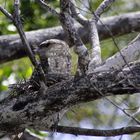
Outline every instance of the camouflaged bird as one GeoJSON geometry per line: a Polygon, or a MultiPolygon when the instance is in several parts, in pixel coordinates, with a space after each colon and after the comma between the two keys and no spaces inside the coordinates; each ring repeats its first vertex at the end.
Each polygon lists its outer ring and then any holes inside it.
{"type": "MultiPolygon", "coordinates": [[[[38,54],[40,59],[40,63],[42,67],[44,72],[47,76],[48,81],[49,85],[51,85],[57,82],[59,82],[61,81],[59,77],[66,77],[70,75],[71,69],[71,57],[69,47],[64,41],[56,39],[49,39],[51,40],[47,40],[43,42],[42,42],[37,50],[37,54],[38,54]],[[47,75],[51,75],[51,77],[55,76],[55,78],[51,78],[47,75]]],[[[32,75],[32,76],[31,80],[33,81],[34,80],[38,82],[39,80],[39,71],[37,70],[35,70],[32,75]]]]}
{"type": "Polygon", "coordinates": [[[64,74],[70,74],[71,68],[71,57],[69,49],[69,46],[63,41],[55,39],[49,39],[51,40],[47,40],[41,43],[38,50],[38,53],[40,57],[41,63],[42,66],[47,65],[47,68],[44,69],[44,71],[49,72],[47,73],[64,74]]]}

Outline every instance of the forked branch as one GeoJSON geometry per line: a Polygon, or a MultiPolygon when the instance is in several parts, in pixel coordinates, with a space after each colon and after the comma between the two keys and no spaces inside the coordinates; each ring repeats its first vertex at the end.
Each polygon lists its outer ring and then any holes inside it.
{"type": "Polygon", "coordinates": [[[82,75],[86,73],[88,65],[89,60],[89,56],[88,51],[86,47],[83,43],[74,25],[74,22],[70,14],[71,11],[70,6],[70,1],[68,0],[60,0],[60,10],[61,8],[60,19],[61,23],[64,30],[67,34],[68,36],[68,41],[72,44],[74,44],[74,50],[75,52],[78,56],[78,69],[80,70],[80,74],[82,74],[82,75]]]}

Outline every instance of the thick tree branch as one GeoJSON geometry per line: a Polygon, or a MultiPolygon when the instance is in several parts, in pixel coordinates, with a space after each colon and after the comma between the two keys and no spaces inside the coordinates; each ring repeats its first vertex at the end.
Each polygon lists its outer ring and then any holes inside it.
{"type": "MultiPolygon", "coordinates": [[[[0,101],[0,135],[8,134],[12,134],[22,132],[27,128],[52,131],[55,124],[56,125],[62,117],[65,112],[71,107],[80,103],[91,101],[104,98],[108,100],[107,96],[123,95],[128,94],[140,93],[140,62],[134,62],[130,65],[125,66],[126,62],[124,62],[119,53],[105,61],[101,66],[96,68],[92,73],[80,75],[77,79],[72,77],[72,76],[52,84],[48,87],[48,85],[40,86],[35,80],[31,79],[22,83],[16,85],[9,91],[10,95],[3,100],[0,101]]],[[[88,54],[86,48],[83,43],[81,39],[78,35],[76,28],[72,26],[72,20],[71,15],[69,12],[69,0],[60,0],[61,12],[59,16],[63,26],[64,30],[68,33],[70,40],[75,47],[75,51],[78,55],[79,59],[79,65],[83,73],[85,73],[85,68],[88,63],[88,54]]],[[[59,132],[64,132],[68,133],[84,135],[105,136],[114,136],[124,134],[129,134],[134,133],[140,131],[140,127],[126,127],[118,129],[110,130],[100,130],[92,129],[94,130],[65,127],[59,126],[55,129],[59,132]]],[[[137,59],[140,54],[140,49],[139,45],[140,39],[140,34],[135,40],[131,42],[127,49],[123,49],[122,52],[127,62],[133,61],[137,59]]],[[[19,7],[19,0],[15,0],[15,12],[13,16],[13,21],[17,28],[20,36],[23,42],[23,46],[26,46],[30,55],[30,51],[27,45],[29,45],[28,40],[24,40],[25,35],[22,30],[22,25],[18,23],[20,20],[18,13],[19,7]]],[[[93,48],[98,47],[99,49],[99,42],[97,30],[96,21],[91,24],[91,43],[93,48]],[[92,41],[97,41],[97,43],[92,41]]],[[[104,7],[109,5],[108,3],[104,3],[100,8],[99,13],[105,9],[104,7]]],[[[9,16],[8,12],[6,13],[2,8],[2,12],[9,16]]],[[[47,75],[43,78],[48,80],[47,75]]],[[[111,0],[107,0],[104,2],[111,2],[111,0]]],[[[132,118],[135,116],[127,115],[132,118]]],[[[35,66],[38,65],[35,60],[35,66]]],[[[34,57],[31,53],[30,57],[34,57]]],[[[117,107],[112,101],[111,103],[117,107]]],[[[139,120],[135,122],[139,124],[139,120]]],[[[119,108],[122,112],[124,110],[119,108]]],[[[132,25],[136,23],[132,23],[132,25]]]]}
{"type": "Polygon", "coordinates": [[[70,14],[70,1],[68,0],[60,0],[60,10],[61,8],[60,16],[60,20],[63,28],[66,33],[68,38],[68,42],[74,45],[74,50],[77,55],[78,55],[78,69],[80,70],[80,74],[85,74],[88,68],[89,58],[88,50],[82,41],[78,33],[76,28],[75,27],[73,20],[70,14]]]}
{"type": "MultiPolygon", "coordinates": [[[[133,13],[126,14],[119,16],[115,16],[107,18],[102,19],[103,23],[110,29],[114,36],[115,35],[121,35],[125,34],[130,33],[133,31],[140,31],[140,12],[137,12],[133,13]]],[[[20,35],[2,35],[4,36],[0,36],[0,63],[2,63],[16,59],[26,56],[26,54],[24,48],[25,47],[21,42],[19,36],[20,35]]],[[[40,46],[39,45],[40,43],[48,39],[56,38],[57,39],[65,40],[66,38],[66,37],[61,27],[53,27],[55,28],[43,29],[35,31],[31,31],[26,33],[26,36],[30,44],[34,47],[40,46]]],[[[84,42],[85,43],[89,41],[89,30],[88,32],[87,28],[84,28],[79,25],[76,26],[80,36],[84,42]]],[[[110,38],[110,34],[104,27],[104,26],[99,23],[97,26],[99,33],[100,39],[110,38]]]]}
{"type": "Polygon", "coordinates": [[[1,101],[0,106],[0,132],[6,133],[10,133],[19,132],[24,130],[24,128],[32,128],[42,130],[50,129],[50,127],[56,122],[52,121],[59,115],[60,119],[65,111],[71,107],[77,104],[84,102],[92,101],[103,98],[103,97],[108,96],[120,95],[129,94],[131,95],[135,93],[140,93],[140,62],[131,64],[131,70],[133,70],[134,76],[131,72],[127,67],[120,71],[116,71],[98,72],[80,78],[76,81],[72,78],[69,79],[56,84],[49,87],[47,91],[43,92],[40,88],[40,91],[34,89],[32,83],[27,85],[23,84],[19,85],[18,89],[7,98],[3,101],[1,101]],[[126,77],[127,74],[127,79],[126,77]]]}
{"type": "Polygon", "coordinates": [[[112,69],[118,70],[122,69],[122,67],[126,65],[126,61],[128,63],[138,60],[140,57],[140,33],[137,37],[128,44],[128,47],[123,48],[121,51],[121,53],[119,52],[112,56],[107,59],[104,63],[104,65],[100,66],[93,70],[96,71],[108,71],[112,69]],[[123,58],[122,56],[121,54],[123,54],[123,58]],[[125,58],[125,62],[124,60],[125,58]]]}

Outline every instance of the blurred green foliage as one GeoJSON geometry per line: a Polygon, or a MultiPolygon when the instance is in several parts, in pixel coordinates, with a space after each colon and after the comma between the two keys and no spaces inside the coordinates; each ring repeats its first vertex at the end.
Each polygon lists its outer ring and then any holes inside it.
{"type": "MultiPolygon", "coordinates": [[[[55,26],[59,24],[57,17],[51,15],[50,13],[43,9],[42,8],[35,0],[22,0],[21,3],[21,9],[20,7],[21,13],[21,17],[23,24],[25,32],[26,31],[44,28],[51,27],[55,26]]],[[[22,59],[11,62],[9,62],[0,66],[0,91],[5,90],[7,90],[7,87],[8,85],[20,80],[25,78],[26,79],[30,77],[32,73],[32,67],[30,62],[27,57],[22,59]],[[13,81],[8,79],[9,77],[11,80],[11,74],[12,76],[13,81]]],[[[13,25],[11,21],[0,12],[0,35],[17,33],[15,26],[13,25]]],[[[0,0],[0,4],[12,14],[13,12],[13,1],[4,0],[0,0]]],[[[59,4],[57,0],[52,0],[50,1],[46,1],[51,5],[57,8],[59,7],[59,4]]]]}
{"type": "MultiPolygon", "coordinates": [[[[45,10],[34,0],[22,0],[21,3],[21,9],[20,7],[21,13],[21,18],[23,22],[25,32],[26,31],[33,30],[43,28],[50,27],[58,25],[59,22],[56,17],[51,15],[50,13],[45,10]]],[[[15,33],[16,31],[16,29],[12,29],[15,27],[12,28],[12,24],[1,12],[0,15],[0,34],[6,34],[15,33]]],[[[6,9],[12,14],[13,12],[13,1],[4,0],[0,0],[0,5],[1,5],[6,9]]],[[[50,2],[51,6],[53,2],[54,6],[58,7],[58,3],[59,4],[57,0],[54,0],[50,2]]]]}
{"type": "MultiPolygon", "coordinates": [[[[39,29],[43,28],[52,27],[59,25],[59,21],[57,17],[53,16],[48,12],[41,8],[39,4],[34,0],[21,0],[21,17],[23,22],[24,30],[26,31],[39,29]]],[[[7,90],[8,85],[21,80],[28,79],[31,75],[33,67],[32,66],[28,58],[22,58],[22,59],[0,65],[0,91],[7,90]]],[[[67,118],[76,122],[80,121],[84,118],[89,118],[93,120],[95,126],[100,124],[110,116],[111,118],[111,114],[108,110],[106,114],[101,108],[102,104],[102,108],[108,105],[104,105],[104,101],[100,104],[96,102],[93,103],[90,103],[78,106],[76,108],[72,109],[72,111],[67,113],[67,118]]],[[[118,15],[122,13],[128,12],[137,11],[139,10],[140,4],[139,0],[120,0],[112,4],[111,8],[107,9],[103,16],[107,16],[118,15]]],[[[78,3],[79,9],[82,13],[88,17],[91,17],[91,14],[98,6],[103,0],[77,0],[75,1],[78,3]],[[91,11],[90,12],[88,8],[87,10],[88,5],[87,1],[89,1],[89,6],[91,11]]],[[[16,29],[13,25],[11,21],[5,17],[1,12],[0,14],[0,35],[16,33],[16,29]]],[[[103,60],[104,60],[118,51],[112,40],[113,39],[109,39],[101,41],[102,51],[102,56],[103,60]]],[[[127,46],[128,43],[135,37],[137,33],[132,33],[124,36],[116,37],[116,41],[119,47],[121,48],[127,46]]],[[[13,11],[13,1],[7,0],[0,0],[0,5],[4,6],[11,14],[13,11]]],[[[72,56],[72,62],[73,66],[72,71],[72,75],[75,72],[77,64],[77,56],[74,54],[72,49],[71,48],[72,56]]],[[[59,11],[59,0],[46,0],[51,6],[55,7],[56,10],[59,11]]],[[[90,49],[90,45],[87,45],[89,50],[90,49]]],[[[106,124],[109,123],[109,119],[106,123],[106,124]]]]}
{"type": "Polygon", "coordinates": [[[11,62],[6,63],[2,65],[0,65],[0,91],[4,90],[8,90],[7,89],[9,85],[9,84],[13,84],[17,82],[18,81],[27,79],[31,76],[33,68],[28,58],[21,58],[23,59],[13,61],[11,62]]]}

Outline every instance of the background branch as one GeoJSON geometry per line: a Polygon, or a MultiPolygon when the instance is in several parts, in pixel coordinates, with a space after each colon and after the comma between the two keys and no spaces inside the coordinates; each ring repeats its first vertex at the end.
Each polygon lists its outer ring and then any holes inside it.
{"type": "MultiPolygon", "coordinates": [[[[140,31],[140,12],[134,12],[136,13],[131,13],[122,15],[120,16],[116,16],[105,18],[102,19],[102,21],[110,30],[114,36],[117,35],[121,35],[130,33],[134,31],[140,31]],[[119,31],[118,29],[119,27],[119,31]]],[[[26,47],[22,43],[20,39],[19,35],[2,35],[4,36],[0,36],[0,63],[2,63],[23,57],[27,55],[24,49],[26,47]]],[[[54,38],[64,40],[66,40],[66,36],[64,33],[63,29],[59,26],[57,27],[45,29],[42,29],[34,31],[26,32],[27,39],[31,46],[35,48],[39,46],[43,41],[54,38]]],[[[85,43],[89,42],[89,31],[85,28],[77,24],[76,27],[77,30],[84,43],[85,43]]],[[[110,36],[109,32],[106,30],[102,24],[98,23],[97,26],[99,32],[99,36],[101,40],[106,39],[104,38],[109,38],[110,36]]]]}
{"type": "Polygon", "coordinates": [[[95,17],[93,17],[93,19],[89,21],[89,27],[88,25],[89,29],[90,33],[89,32],[90,36],[90,43],[92,48],[91,55],[91,59],[89,63],[88,73],[89,71],[89,73],[93,72],[93,71],[97,65],[101,64],[102,60],[101,59],[101,51],[99,37],[97,27],[97,23],[95,17]]]}
{"type": "Polygon", "coordinates": [[[114,0],[104,0],[98,7],[95,12],[95,15],[98,17],[102,16],[101,15],[106,9],[107,8],[114,2],[116,1],[114,0]]]}
{"type": "Polygon", "coordinates": [[[121,51],[121,53],[119,52],[114,55],[110,57],[106,60],[105,59],[104,65],[100,66],[93,70],[96,71],[108,71],[112,69],[116,69],[119,70],[126,65],[126,61],[128,63],[138,60],[140,55],[140,46],[139,48],[140,40],[140,33],[137,37],[128,44],[128,47],[123,48],[121,51]],[[121,55],[122,53],[125,59],[125,62],[124,60],[121,55]]]}
{"type": "Polygon", "coordinates": [[[1,6],[0,7],[0,11],[7,17],[11,20],[13,21],[13,18],[11,14],[5,9],[1,6]]]}
{"type": "Polygon", "coordinates": [[[30,46],[26,38],[26,36],[23,30],[22,24],[20,19],[19,12],[20,11],[19,6],[20,2],[19,4],[19,0],[15,0],[14,5],[13,21],[13,22],[16,27],[21,39],[23,44],[25,45],[26,51],[33,65],[37,68],[38,66],[37,62],[30,46]]]}
{"type": "Polygon", "coordinates": [[[122,127],[122,128],[107,130],[90,129],[78,128],[74,127],[58,126],[56,131],[61,133],[65,133],[72,134],[77,136],[78,135],[93,136],[99,136],[97,137],[101,136],[104,137],[119,136],[117,135],[131,134],[135,133],[140,132],[140,127],[136,126],[122,127]]]}
{"type": "Polygon", "coordinates": [[[82,25],[85,26],[87,25],[88,21],[88,19],[82,15],[78,9],[77,10],[77,6],[75,0],[71,0],[70,2],[70,6],[72,14],[71,16],[82,25]]]}
{"type": "Polygon", "coordinates": [[[41,6],[49,12],[56,16],[59,16],[59,13],[53,8],[46,3],[42,0],[36,0],[41,6]]]}

